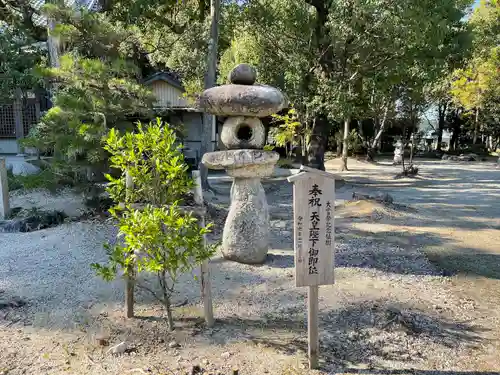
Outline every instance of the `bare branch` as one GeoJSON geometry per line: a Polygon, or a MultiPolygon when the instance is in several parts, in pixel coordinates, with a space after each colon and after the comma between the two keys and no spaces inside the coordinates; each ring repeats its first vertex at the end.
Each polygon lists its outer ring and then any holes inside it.
{"type": "Polygon", "coordinates": [[[162,305],[165,304],[164,300],[156,294],[156,292],[151,289],[151,288],[137,282],[136,283],[136,287],[143,289],[149,292],[155,299],[159,301],[162,305]]]}

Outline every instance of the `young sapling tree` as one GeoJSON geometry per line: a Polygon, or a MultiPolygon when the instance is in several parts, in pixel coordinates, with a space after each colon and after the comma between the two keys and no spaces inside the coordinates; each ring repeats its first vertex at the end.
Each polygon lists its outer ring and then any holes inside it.
{"type": "Polygon", "coordinates": [[[171,301],[179,276],[192,270],[213,255],[216,246],[205,244],[203,240],[205,234],[209,232],[212,224],[201,226],[199,220],[188,210],[181,209],[182,198],[193,188],[193,182],[187,173],[188,167],[184,162],[184,158],[174,132],[168,125],[159,120],[144,127],[139,122],[136,133],[127,133],[122,136],[112,128],[106,140],[105,150],[109,152],[112,166],[121,172],[119,177],[106,176],[109,181],[108,192],[115,202],[115,206],[109,211],[118,224],[119,230],[117,243],[105,245],[109,259],[108,265],[92,264],[93,268],[106,280],[113,280],[120,271],[127,278],[143,273],[154,274],[159,285],[155,286],[144,281],[136,282],[137,287],[147,290],[164,306],[169,329],[173,330],[173,323],[171,301]],[[133,178],[134,189],[126,189],[126,174],[133,178]]]}

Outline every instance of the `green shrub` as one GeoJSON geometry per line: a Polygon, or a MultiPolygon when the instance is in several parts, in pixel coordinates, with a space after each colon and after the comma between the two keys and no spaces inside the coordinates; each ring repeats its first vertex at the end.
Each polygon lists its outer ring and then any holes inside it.
{"type": "Polygon", "coordinates": [[[50,167],[46,169],[42,169],[39,173],[31,175],[14,175],[12,171],[8,171],[8,180],[9,190],[27,189],[27,190],[40,188],[44,188],[49,190],[52,192],[56,192],[61,187],[69,185],[68,181],[65,181],[63,177],[56,174],[54,172],[50,167]]]}
{"type": "Polygon", "coordinates": [[[107,191],[115,203],[115,207],[109,210],[118,223],[120,241],[115,245],[106,244],[109,261],[108,265],[92,264],[93,268],[106,280],[112,280],[120,269],[126,277],[132,278],[138,272],[154,273],[159,286],[159,292],[149,285],[135,284],[150,292],[165,308],[169,328],[173,330],[173,322],[170,299],[179,276],[200,264],[214,253],[215,246],[205,246],[204,235],[209,232],[211,224],[200,228],[198,220],[190,213],[183,212],[179,207],[179,201],[195,186],[192,180],[187,174],[187,166],[173,130],[158,119],[156,123],[151,123],[144,127],[139,123],[137,133],[127,133],[122,136],[117,131],[111,130],[106,140],[105,150],[109,152],[112,166],[122,173],[117,177],[107,176],[110,182],[107,191]],[[126,189],[126,173],[133,177],[134,189],[126,189]],[[136,202],[146,202],[145,208],[141,209],[136,208],[136,202]]]}
{"type": "Polygon", "coordinates": [[[293,164],[291,160],[289,159],[279,159],[277,164],[280,168],[291,169],[293,168],[293,164]]]}

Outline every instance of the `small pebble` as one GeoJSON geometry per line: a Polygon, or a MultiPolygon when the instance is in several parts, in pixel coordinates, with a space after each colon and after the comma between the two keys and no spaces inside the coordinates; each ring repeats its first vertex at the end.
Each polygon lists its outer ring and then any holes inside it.
{"type": "Polygon", "coordinates": [[[228,358],[232,355],[231,354],[230,352],[225,352],[221,354],[221,358],[227,359],[228,358]]]}
{"type": "Polygon", "coordinates": [[[192,367],[190,373],[192,375],[201,374],[202,372],[202,370],[200,366],[199,365],[195,365],[193,366],[192,367]]]}
{"type": "Polygon", "coordinates": [[[169,348],[175,348],[180,347],[180,344],[176,341],[174,340],[172,341],[168,344],[169,348]]]}
{"type": "Polygon", "coordinates": [[[126,342],[122,342],[110,348],[107,352],[107,353],[116,354],[121,354],[125,352],[127,350],[128,346],[126,342]]]}
{"type": "Polygon", "coordinates": [[[109,336],[105,334],[98,334],[96,337],[96,338],[98,345],[103,346],[108,346],[109,344],[109,336]]]}

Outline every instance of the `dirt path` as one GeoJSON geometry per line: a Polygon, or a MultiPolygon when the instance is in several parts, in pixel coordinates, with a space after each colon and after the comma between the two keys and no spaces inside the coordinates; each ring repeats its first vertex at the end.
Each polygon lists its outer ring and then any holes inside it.
{"type": "MultiPolygon", "coordinates": [[[[389,192],[397,203],[407,204],[417,208],[420,213],[391,224],[404,230],[409,230],[440,237],[440,243],[426,249],[433,261],[442,262],[445,270],[472,276],[487,277],[500,280],[500,169],[493,163],[459,163],[436,161],[419,161],[420,172],[418,179],[393,179],[400,167],[394,167],[388,163],[371,164],[352,161],[350,171],[345,173],[344,177],[362,186],[360,190],[367,189],[389,192]]],[[[334,170],[336,161],[331,161],[328,167],[334,170]]]]}
{"type": "MultiPolygon", "coordinates": [[[[137,319],[125,320],[122,313],[123,287],[119,281],[109,285],[95,277],[88,264],[105,258],[102,243],[114,233],[109,224],[88,222],[70,223],[54,228],[26,234],[0,234],[0,295],[18,296],[28,304],[0,309],[0,374],[149,374],[189,374],[192,365],[200,365],[207,374],[229,374],[235,366],[241,374],[382,374],[451,375],[466,371],[487,375],[485,371],[500,372],[499,353],[498,271],[499,229],[498,215],[499,171],[482,164],[456,164],[422,163],[422,180],[392,180],[395,169],[388,165],[374,165],[352,162],[353,170],[344,175],[347,180],[364,183],[353,187],[348,183],[337,191],[338,204],[350,197],[353,191],[370,192],[389,191],[397,202],[410,207],[346,205],[336,212],[336,285],[322,287],[320,293],[321,371],[306,371],[305,289],[294,287],[293,272],[291,185],[276,181],[265,184],[271,208],[271,251],[265,266],[248,266],[225,261],[219,254],[212,261],[212,282],[217,324],[214,329],[205,329],[201,315],[198,283],[188,274],[179,284],[179,294],[175,299],[183,304],[175,310],[177,329],[173,334],[166,332],[160,309],[148,295],[138,294],[137,319]],[[113,356],[95,340],[99,334],[106,334],[111,345],[126,341],[130,347],[124,355],[113,356]],[[180,347],[168,347],[173,339],[180,347]]],[[[220,183],[219,195],[210,199],[222,206],[228,205],[229,184],[220,183]]]]}
{"type": "MultiPolygon", "coordinates": [[[[500,360],[497,355],[500,350],[500,312],[498,308],[500,301],[500,221],[500,170],[495,163],[475,163],[432,161],[416,161],[420,169],[419,177],[415,179],[393,179],[400,168],[392,166],[389,162],[373,164],[351,161],[350,171],[343,174],[344,178],[360,183],[359,190],[374,189],[390,193],[396,202],[418,208],[418,213],[394,219],[383,219],[376,222],[354,224],[355,227],[374,233],[387,242],[405,240],[407,247],[419,246],[430,261],[446,276],[443,288],[461,300],[472,306],[475,311],[472,318],[476,324],[486,327],[482,335],[484,342],[488,342],[488,348],[474,354],[471,358],[463,359],[469,368],[477,370],[500,370],[500,360]]],[[[337,168],[337,161],[333,160],[328,163],[328,168],[333,171],[337,168]]]]}

